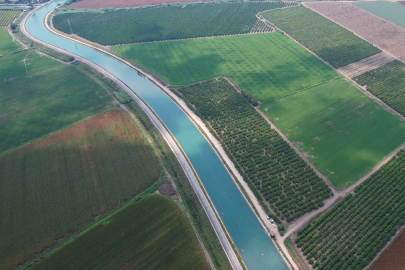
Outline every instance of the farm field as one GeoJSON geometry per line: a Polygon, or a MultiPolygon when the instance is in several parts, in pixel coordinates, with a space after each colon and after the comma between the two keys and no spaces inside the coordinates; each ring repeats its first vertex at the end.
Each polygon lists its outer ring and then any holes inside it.
{"type": "Polygon", "coordinates": [[[405,117],[405,64],[397,60],[396,60],[385,65],[354,78],[355,81],[361,85],[367,85],[367,90],[380,99],[389,106],[405,117]]]}
{"type": "Polygon", "coordinates": [[[43,260],[28,269],[39,269],[43,270],[51,269],[113,269],[210,269],[206,262],[193,231],[178,205],[173,201],[158,195],[150,195],[135,203],[132,203],[105,220],[43,260]]]}
{"type": "Polygon", "coordinates": [[[105,111],[113,106],[112,97],[96,82],[71,65],[64,65],[57,61],[41,56],[33,51],[25,51],[0,57],[0,153],[61,129],[85,118],[105,111]]]}
{"type": "Polygon", "coordinates": [[[339,72],[349,77],[349,78],[353,78],[362,74],[368,71],[370,71],[386,64],[390,62],[395,60],[395,58],[389,54],[385,52],[381,52],[381,53],[376,54],[353,63],[343,67],[339,68],[338,71],[339,72]]]}
{"type": "Polygon", "coordinates": [[[396,57],[401,56],[403,60],[405,57],[405,46],[402,45],[405,43],[405,29],[389,22],[366,11],[350,3],[344,2],[313,2],[309,3],[305,3],[305,5],[333,21],[341,25],[374,45],[396,57]]]}
{"type": "Polygon", "coordinates": [[[380,257],[373,263],[369,269],[372,270],[388,269],[393,270],[402,270],[405,263],[405,258],[403,255],[405,251],[405,231],[403,228],[400,233],[396,237],[386,250],[384,250],[380,257]]]}
{"type": "Polygon", "coordinates": [[[253,29],[269,29],[263,27],[257,28],[255,24],[260,24],[265,27],[265,24],[257,19],[255,15],[261,11],[295,5],[293,2],[286,3],[280,2],[238,2],[234,3],[196,4],[191,4],[184,6],[179,5],[163,7],[112,10],[110,11],[94,13],[68,13],[57,15],[53,18],[53,24],[55,28],[66,33],[71,34],[67,20],[69,19],[74,33],[88,40],[104,45],[110,45],[178,39],[211,36],[215,36],[250,33],[253,29]]]}
{"type": "Polygon", "coordinates": [[[268,103],[262,104],[260,108],[269,118],[308,158],[337,188],[345,188],[352,184],[401,144],[405,142],[405,124],[397,117],[391,114],[353,86],[343,79],[338,79],[268,103]]]}
{"type": "Polygon", "coordinates": [[[22,11],[16,10],[0,10],[0,27],[8,26],[21,12],[22,11]]]}
{"type": "Polygon", "coordinates": [[[116,52],[144,66],[172,85],[184,85],[216,77],[229,75],[241,88],[249,92],[259,101],[267,101],[313,85],[327,81],[340,76],[332,69],[289,38],[277,32],[272,33],[221,37],[198,39],[194,39],[116,46],[111,48],[116,52]]]}
{"type": "Polygon", "coordinates": [[[354,5],[376,15],[401,27],[405,28],[405,5],[399,3],[393,2],[353,2],[353,6],[354,5]]]}
{"type": "MultiPolygon", "coordinates": [[[[275,10],[262,13],[262,16],[280,28],[304,46],[326,61],[334,67],[339,68],[362,59],[368,57],[381,51],[381,50],[342,27],[304,6],[299,6],[280,10],[275,10]]],[[[315,3],[307,3],[304,5],[311,5],[315,3]]]]}
{"type": "MultiPolygon", "coordinates": [[[[348,195],[320,218],[311,221],[302,229],[298,231],[298,236],[295,241],[306,257],[307,262],[313,265],[317,269],[342,269],[353,270],[362,269],[371,262],[378,253],[405,222],[405,169],[405,152],[401,150],[398,154],[369,178],[355,189],[355,194],[348,195]]],[[[392,269],[390,268],[377,268],[381,269],[392,269]]]]}
{"type": "MultiPolygon", "coordinates": [[[[132,7],[130,6],[137,7],[135,6],[154,5],[159,5],[163,3],[176,3],[180,1],[174,0],[116,0],[112,1],[98,0],[82,0],[74,3],[68,6],[70,8],[78,8],[95,9],[111,7],[111,8],[132,7]]],[[[192,2],[195,0],[185,0],[181,2],[192,2]]],[[[202,2],[209,2],[214,0],[202,0],[202,2]]]]}
{"type": "Polygon", "coordinates": [[[0,264],[3,269],[11,269],[30,258],[34,255],[57,243],[58,239],[74,232],[81,227],[86,225],[99,215],[104,213],[149,187],[159,178],[159,167],[150,147],[126,115],[117,109],[97,116],[36,141],[0,155],[0,202],[0,220],[6,221],[0,227],[0,264]]]}
{"type": "Polygon", "coordinates": [[[331,190],[300,157],[281,137],[254,108],[229,82],[222,78],[178,88],[176,90],[189,106],[206,124],[221,143],[229,156],[262,205],[266,209],[270,206],[278,218],[286,222],[290,222],[309,212],[323,206],[323,200],[332,196],[331,190]]]}
{"type": "MultiPolygon", "coordinates": [[[[14,41],[13,40],[11,36],[8,33],[7,29],[0,29],[0,55],[2,55],[19,50],[24,48],[18,43],[14,41]]],[[[0,60],[1,63],[4,61],[0,60]]]]}

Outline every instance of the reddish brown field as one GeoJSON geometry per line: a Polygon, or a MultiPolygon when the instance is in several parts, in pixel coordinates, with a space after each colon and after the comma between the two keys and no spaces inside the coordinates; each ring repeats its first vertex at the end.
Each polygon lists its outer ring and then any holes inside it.
{"type": "Polygon", "coordinates": [[[399,1],[399,3],[403,4],[404,5],[405,5],[405,1],[399,1]]]}
{"type": "MultiPolygon", "coordinates": [[[[67,7],[72,8],[81,8],[94,9],[111,7],[112,8],[127,7],[131,7],[147,5],[156,5],[164,3],[171,3],[182,2],[179,0],[113,0],[115,1],[107,0],[82,0],[73,4],[67,7]]],[[[195,2],[195,0],[183,0],[183,2],[195,2]]],[[[201,0],[205,2],[213,1],[214,0],[201,0]]]]}
{"type": "Polygon", "coordinates": [[[368,270],[382,270],[386,269],[393,270],[401,270],[405,269],[405,230],[403,229],[398,235],[377,260],[368,270]]]}
{"type": "Polygon", "coordinates": [[[392,23],[388,22],[383,19],[349,3],[343,2],[308,2],[304,5],[344,27],[383,50],[391,54],[396,57],[401,56],[402,59],[405,59],[405,29],[392,23]]]}
{"type": "Polygon", "coordinates": [[[159,166],[150,147],[126,114],[118,110],[114,110],[99,115],[38,140],[0,155],[0,270],[13,269],[20,264],[53,245],[62,237],[69,235],[90,222],[96,217],[106,212],[150,187],[159,177],[159,166]]]}

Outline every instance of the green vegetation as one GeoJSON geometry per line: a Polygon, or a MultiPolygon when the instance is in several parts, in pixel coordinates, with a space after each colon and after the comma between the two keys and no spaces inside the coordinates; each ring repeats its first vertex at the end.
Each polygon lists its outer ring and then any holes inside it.
{"type": "Polygon", "coordinates": [[[262,16],[270,21],[279,27],[293,38],[333,66],[333,67],[338,68],[362,59],[382,51],[343,27],[342,27],[310,9],[302,6],[278,10],[270,11],[262,13],[262,16]]]}
{"type": "Polygon", "coordinates": [[[132,101],[132,99],[128,94],[128,93],[123,91],[119,92],[117,91],[113,91],[114,96],[117,98],[120,103],[125,104],[126,104],[132,101]]]}
{"type": "Polygon", "coordinates": [[[15,10],[0,10],[0,27],[7,26],[21,13],[21,11],[15,10]]]}
{"type": "Polygon", "coordinates": [[[104,45],[108,45],[178,39],[248,33],[252,31],[265,30],[269,29],[255,17],[256,13],[266,10],[294,5],[297,5],[292,2],[264,2],[260,3],[254,2],[240,2],[238,3],[212,3],[179,5],[160,7],[129,9],[123,9],[107,11],[100,13],[67,13],[55,16],[53,19],[53,23],[56,29],[70,34],[70,30],[67,19],[71,22],[73,32],[84,38],[104,45]]]}
{"type": "MultiPolygon", "coordinates": [[[[3,55],[17,50],[22,49],[22,46],[18,43],[15,41],[13,41],[12,37],[9,35],[7,29],[0,29],[0,55],[3,55]]],[[[3,61],[1,57],[0,59],[0,63],[3,63],[3,61]]]]}
{"type": "Polygon", "coordinates": [[[395,2],[353,2],[354,5],[361,8],[382,18],[393,23],[405,28],[405,5],[395,2]]]}
{"type": "Polygon", "coordinates": [[[96,82],[71,65],[65,65],[46,57],[40,55],[33,51],[25,51],[0,57],[0,153],[56,131],[92,115],[102,112],[112,107],[112,97],[96,82]]]}
{"type": "Polygon", "coordinates": [[[276,132],[242,95],[238,93],[225,79],[216,79],[176,89],[185,100],[187,104],[207,125],[222,144],[227,153],[264,208],[268,211],[267,205],[271,204],[271,208],[280,219],[290,222],[306,213],[323,206],[323,200],[332,196],[331,190],[276,132]]]}
{"type": "Polygon", "coordinates": [[[159,178],[159,167],[150,147],[126,115],[117,109],[97,116],[29,144],[0,155],[0,188],[0,220],[8,220],[0,228],[0,263],[3,269],[10,269],[56,243],[58,239],[71,233],[90,222],[99,215],[108,211],[152,185],[159,178]]]}
{"type": "Polygon", "coordinates": [[[397,60],[396,60],[371,71],[364,73],[360,75],[353,79],[362,86],[367,85],[367,90],[380,99],[385,103],[396,111],[405,116],[405,64],[397,60]]]}
{"type": "Polygon", "coordinates": [[[144,66],[171,84],[176,85],[184,85],[216,77],[229,75],[240,87],[252,94],[254,98],[260,101],[267,101],[316,84],[335,78],[339,76],[335,71],[287,37],[276,32],[274,33],[194,39],[117,46],[113,47],[114,51],[144,66]]]}
{"type": "Polygon", "coordinates": [[[360,270],[370,263],[375,256],[386,244],[401,226],[405,224],[405,151],[401,152],[363,183],[355,189],[355,195],[350,194],[319,219],[310,222],[298,232],[298,237],[295,241],[309,261],[318,269],[326,270],[335,269],[360,270]]]}
{"type": "Polygon", "coordinates": [[[353,183],[361,176],[368,171],[392,151],[405,141],[405,125],[399,118],[391,114],[364,94],[343,79],[338,79],[268,103],[262,104],[260,108],[269,118],[308,158],[337,188],[344,188],[353,183]]]}
{"type": "Polygon", "coordinates": [[[104,220],[87,232],[74,240],[50,256],[29,268],[34,270],[59,269],[166,269],[209,269],[195,236],[187,220],[176,203],[172,200],[156,195],[150,195],[135,203],[132,203],[113,215],[104,220]]]}

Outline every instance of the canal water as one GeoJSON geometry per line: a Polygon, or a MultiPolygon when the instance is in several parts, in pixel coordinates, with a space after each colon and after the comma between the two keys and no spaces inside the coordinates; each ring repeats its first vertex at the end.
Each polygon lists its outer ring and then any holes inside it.
{"type": "Polygon", "coordinates": [[[252,270],[271,269],[283,270],[288,269],[280,255],[262,227],[253,212],[233,181],[218,157],[205,139],[190,120],[165,93],[122,63],[94,50],[59,37],[47,31],[43,24],[45,15],[59,3],[63,4],[64,0],[60,0],[49,4],[34,14],[27,22],[27,29],[32,35],[41,40],[87,59],[107,70],[121,80],[140,96],[155,112],[168,128],[179,143],[191,162],[211,199],[225,226],[243,259],[247,267],[252,270]]]}

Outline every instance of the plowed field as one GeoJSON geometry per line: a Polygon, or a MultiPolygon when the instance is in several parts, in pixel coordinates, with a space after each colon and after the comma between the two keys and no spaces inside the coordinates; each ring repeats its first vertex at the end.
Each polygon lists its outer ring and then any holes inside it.
{"type": "MultiPolygon", "coordinates": [[[[164,3],[172,3],[181,2],[177,0],[118,0],[112,1],[108,0],[83,0],[78,2],[71,4],[73,5],[67,6],[70,8],[81,8],[96,9],[110,7],[114,8],[134,6],[152,5],[156,5],[164,3]]],[[[183,2],[193,2],[193,0],[183,0],[183,2]]],[[[201,1],[208,2],[213,1],[211,0],[203,0],[201,1]]]]}
{"type": "Polygon", "coordinates": [[[396,57],[400,56],[403,60],[405,57],[405,46],[402,45],[405,43],[405,29],[387,21],[349,3],[339,2],[312,2],[310,3],[305,3],[306,6],[339,24],[381,49],[386,51],[396,57]]]}
{"type": "Polygon", "coordinates": [[[405,256],[402,255],[405,254],[405,230],[403,229],[399,234],[377,260],[370,268],[369,270],[379,270],[383,269],[398,270],[403,270],[405,263],[405,256]]]}

